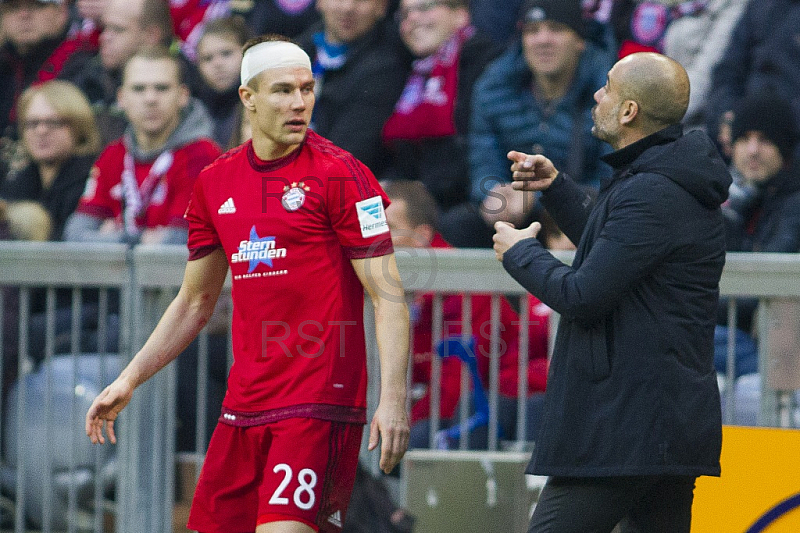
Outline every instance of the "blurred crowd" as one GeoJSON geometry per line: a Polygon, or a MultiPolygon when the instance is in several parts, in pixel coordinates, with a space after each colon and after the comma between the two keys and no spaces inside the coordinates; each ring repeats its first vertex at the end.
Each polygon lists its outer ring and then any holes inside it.
{"type": "MultiPolygon", "coordinates": [[[[503,219],[521,227],[540,220],[547,229],[548,248],[572,248],[532,194],[511,190],[508,151],[543,154],[589,190],[597,190],[611,171],[600,158],[611,149],[592,135],[594,97],[613,62],[627,54],[646,51],[665,53],[685,66],[691,80],[691,99],[683,127],[707,131],[729,164],[735,180],[725,207],[729,251],[800,252],[800,180],[796,166],[800,133],[800,1],[796,0],[215,0],[1,0],[0,17],[0,237],[17,240],[147,243],[186,243],[187,229],[183,216],[197,173],[221,153],[248,140],[250,132],[238,95],[242,45],[252,36],[275,32],[295,39],[312,58],[316,99],[311,128],[364,161],[405,211],[389,212],[397,246],[490,248],[493,222],[503,219]]],[[[531,316],[529,395],[541,394],[546,376],[547,310],[540,302],[503,301],[501,316],[508,342],[500,367],[517,375],[519,314],[531,316]]],[[[739,300],[737,318],[737,374],[757,372],[757,339],[753,334],[757,301],[739,300]]],[[[429,379],[431,295],[420,295],[414,302],[416,333],[414,370],[421,383],[429,379]]],[[[444,365],[440,419],[452,420],[458,397],[459,367],[444,365]]],[[[728,303],[720,304],[718,370],[723,373],[728,303]]],[[[473,329],[488,319],[489,300],[472,299],[473,329]]],[[[423,395],[412,413],[416,422],[425,421],[431,409],[423,395]]],[[[500,395],[516,402],[517,381],[503,380],[500,395]]],[[[460,324],[461,300],[444,301],[444,309],[460,324]]],[[[480,380],[488,380],[487,359],[478,357],[480,380]]],[[[489,337],[475,328],[478,349],[489,337]]],[[[444,333],[464,336],[460,329],[444,333]]]]}

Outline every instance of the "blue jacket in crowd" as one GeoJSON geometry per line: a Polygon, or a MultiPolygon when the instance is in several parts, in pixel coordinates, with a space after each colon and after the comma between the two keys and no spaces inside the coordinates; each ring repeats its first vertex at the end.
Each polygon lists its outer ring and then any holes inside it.
{"type": "Polygon", "coordinates": [[[545,110],[531,92],[532,74],[524,58],[521,42],[517,41],[502,55],[489,65],[474,87],[469,141],[471,196],[473,202],[480,203],[497,182],[509,182],[511,178],[506,154],[512,149],[526,153],[541,153],[553,161],[557,168],[563,169],[581,183],[597,185],[601,177],[610,175],[611,169],[599,160],[600,156],[608,152],[608,146],[591,135],[592,122],[590,109],[594,106],[593,94],[606,83],[606,77],[615,60],[612,54],[587,41],[572,85],[566,95],[545,110]],[[573,131],[573,123],[580,124],[580,131],[573,131]]]}
{"type": "Polygon", "coordinates": [[[549,376],[543,416],[529,473],[563,476],[665,475],[720,475],[721,407],[713,361],[713,340],[720,278],[725,258],[725,230],[720,205],[725,199],[732,179],[708,135],[696,131],[683,134],[681,126],[676,124],[604,157],[615,170],[613,177],[604,181],[595,202],[585,191],[560,173],[541,199],[566,236],[579,244],[571,267],[552,256],[536,239],[522,239],[504,254],[503,266],[520,284],[561,315],[549,376]]]}

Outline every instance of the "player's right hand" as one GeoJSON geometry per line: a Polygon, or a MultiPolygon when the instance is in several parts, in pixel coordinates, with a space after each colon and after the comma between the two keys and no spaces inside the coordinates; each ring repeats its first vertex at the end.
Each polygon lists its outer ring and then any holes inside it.
{"type": "Polygon", "coordinates": [[[507,158],[512,162],[511,168],[513,180],[512,187],[517,190],[530,191],[541,191],[547,189],[552,183],[558,175],[558,171],[550,160],[541,154],[531,155],[516,151],[511,151],[507,154],[507,158]]]}
{"type": "Polygon", "coordinates": [[[107,424],[108,439],[115,445],[117,441],[114,429],[114,423],[121,410],[130,402],[133,392],[133,387],[127,385],[125,381],[117,379],[97,396],[86,414],[85,423],[86,434],[94,444],[106,442],[103,432],[104,428],[107,424]]]}

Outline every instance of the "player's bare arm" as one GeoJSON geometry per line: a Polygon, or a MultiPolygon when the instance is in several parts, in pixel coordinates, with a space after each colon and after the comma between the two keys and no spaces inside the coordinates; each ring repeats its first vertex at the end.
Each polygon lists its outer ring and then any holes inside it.
{"type": "Polygon", "coordinates": [[[381,388],[379,404],[370,426],[369,450],[376,449],[380,436],[381,446],[380,468],[388,474],[399,463],[407,449],[410,429],[406,407],[408,355],[409,351],[409,317],[402,285],[394,254],[384,256],[352,260],[353,266],[375,309],[376,334],[380,358],[381,388]]]}
{"type": "Polygon", "coordinates": [[[227,273],[227,262],[223,251],[219,249],[200,259],[187,262],[184,278],[180,291],[168,308],[145,344],[112,384],[105,388],[97,397],[86,414],[85,425],[86,432],[93,443],[105,443],[103,432],[106,426],[109,439],[113,444],[117,442],[113,424],[121,410],[129,403],[134,390],[174,359],[187,347],[211,317],[227,273]]]}
{"type": "Polygon", "coordinates": [[[558,175],[558,171],[550,160],[542,155],[531,155],[515,151],[511,151],[507,154],[507,158],[512,162],[511,168],[513,180],[512,187],[517,190],[530,191],[542,191],[548,188],[558,175]]]}

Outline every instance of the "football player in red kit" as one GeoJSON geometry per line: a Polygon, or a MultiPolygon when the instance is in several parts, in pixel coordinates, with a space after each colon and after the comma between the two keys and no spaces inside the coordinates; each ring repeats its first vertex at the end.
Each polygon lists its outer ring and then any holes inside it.
{"type": "Polygon", "coordinates": [[[245,44],[240,95],[253,128],[253,139],[219,158],[200,173],[187,212],[190,255],[182,288],[143,348],[114,382],[98,396],[86,416],[86,430],[93,442],[104,442],[103,428],[114,443],[113,422],[138,386],[173,359],[195,337],[210,316],[229,268],[232,276],[234,309],[232,329],[234,358],[220,420],[212,438],[195,494],[188,527],[204,533],[237,531],[276,532],[340,531],[353,485],[366,410],[366,355],[363,322],[364,289],[374,305],[381,371],[381,397],[370,427],[369,449],[381,444],[381,468],[389,473],[406,452],[409,431],[406,404],[408,345],[408,314],[384,212],[388,200],[370,171],[351,155],[308,129],[314,102],[314,81],[308,56],[294,44],[275,36],[256,39],[245,44]]]}

